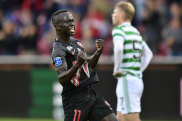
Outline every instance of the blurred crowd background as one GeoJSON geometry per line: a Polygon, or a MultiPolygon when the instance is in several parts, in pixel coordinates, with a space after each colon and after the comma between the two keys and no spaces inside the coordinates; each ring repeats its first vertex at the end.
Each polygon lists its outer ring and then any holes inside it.
{"type": "MultiPolygon", "coordinates": [[[[50,21],[51,16],[56,10],[65,9],[69,10],[73,15],[75,19],[76,31],[75,38],[79,39],[83,44],[88,54],[92,54],[95,50],[95,40],[102,37],[105,41],[105,46],[104,50],[103,55],[113,55],[113,48],[112,37],[111,32],[113,27],[112,22],[111,16],[113,12],[113,8],[115,4],[121,0],[0,0],[0,55],[48,55],[51,53],[52,43],[56,36],[54,30],[50,21]]],[[[182,56],[182,12],[182,1],[178,0],[123,0],[132,2],[136,9],[136,13],[134,19],[132,23],[141,33],[144,39],[152,50],[155,56],[182,56]]]]}

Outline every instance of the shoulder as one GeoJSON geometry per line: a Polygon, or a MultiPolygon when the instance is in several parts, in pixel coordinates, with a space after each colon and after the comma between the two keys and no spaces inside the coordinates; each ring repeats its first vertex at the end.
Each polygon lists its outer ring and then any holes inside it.
{"type": "Polygon", "coordinates": [[[112,36],[114,37],[119,36],[124,37],[125,35],[124,31],[123,31],[122,27],[117,27],[119,26],[115,27],[114,27],[112,31],[112,36]]]}
{"type": "Polygon", "coordinates": [[[64,50],[65,48],[65,46],[63,42],[56,42],[56,40],[53,44],[53,50],[56,50],[54,51],[59,50],[64,50]]]}
{"type": "Polygon", "coordinates": [[[79,42],[80,43],[81,43],[80,40],[77,39],[72,37],[72,38],[69,39],[73,42],[70,43],[74,43],[74,44],[79,42]]]}
{"type": "Polygon", "coordinates": [[[123,28],[122,26],[117,26],[113,28],[112,32],[115,32],[120,31],[118,32],[123,31],[122,27],[123,28]]]}
{"type": "Polygon", "coordinates": [[[126,26],[122,27],[123,30],[126,35],[131,35],[129,34],[136,35],[140,35],[140,33],[137,28],[131,25],[126,26]]]}
{"type": "Polygon", "coordinates": [[[53,56],[58,55],[62,54],[61,55],[65,53],[65,47],[63,43],[62,42],[58,42],[54,41],[53,43],[52,52],[51,56],[52,55],[53,56]]]}
{"type": "Polygon", "coordinates": [[[79,40],[75,38],[71,38],[71,41],[75,44],[81,47],[82,49],[83,47],[83,46],[80,40],[79,40]]]}
{"type": "Polygon", "coordinates": [[[73,37],[69,38],[71,39],[71,41],[79,42],[81,41],[73,37]]]}

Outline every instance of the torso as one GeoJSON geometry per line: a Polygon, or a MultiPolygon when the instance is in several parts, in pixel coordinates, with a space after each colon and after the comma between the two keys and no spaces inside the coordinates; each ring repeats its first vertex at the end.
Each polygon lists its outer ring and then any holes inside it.
{"type": "MultiPolygon", "coordinates": [[[[79,41],[75,39],[71,39],[71,40],[69,43],[63,42],[58,41],[60,42],[55,41],[53,44],[52,57],[53,61],[55,57],[61,57],[62,64],[58,66],[54,66],[56,67],[56,70],[61,69],[62,67],[67,65],[67,69],[69,69],[76,63],[77,59],[78,52],[79,48],[83,53],[84,51],[84,49],[80,41],[79,41]]],[[[88,63],[87,61],[86,64],[85,62],[79,70],[78,68],[77,74],[76,72],[75,76],[70,80],[71,81],[63,86],[63,90],[62,95],[70,95],[78,91],[82,88],[98,81],[97,75],[95,73],[91,68],[88,63]]]]}

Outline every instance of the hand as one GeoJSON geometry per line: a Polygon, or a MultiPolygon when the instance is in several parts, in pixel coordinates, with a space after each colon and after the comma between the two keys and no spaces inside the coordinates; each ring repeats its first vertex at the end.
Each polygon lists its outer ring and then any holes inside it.
{"type": "Polygon", "coordinates": [[[123,71],[119,71],[121,72],[117,72],[113,73],[113,76],[116,78],[120,76],[125,72],[123,71]]]}
{"type": "Polygon", "coordinates": [[[80,66],[84,63],[87,59],[86,53],[85,53],[80,50],[78,50],[77,61],[80,66]]]}
{"type": "Polygon", "coordinates": [[[96,41],[96,45],[97,51],[102,51],[104,46],[104,40],[102,39],[97,39],[96,41]]]}

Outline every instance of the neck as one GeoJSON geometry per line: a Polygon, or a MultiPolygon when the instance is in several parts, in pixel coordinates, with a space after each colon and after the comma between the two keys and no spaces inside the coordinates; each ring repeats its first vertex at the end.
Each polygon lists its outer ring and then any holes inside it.
{"type": "Polygon", "coordinates": [[[57,40],[56,38],[57,41],[68,42],[70,41],[70,36],[63,34],[57,34],[57,40]]]}
{"type": "Polygon", "coordinates": [[[130,20],[123,20],[125,21],[120,21],[120,25],[121,25],[126,22],[128,23],[132,23],[131,22],[130,20]]]}

